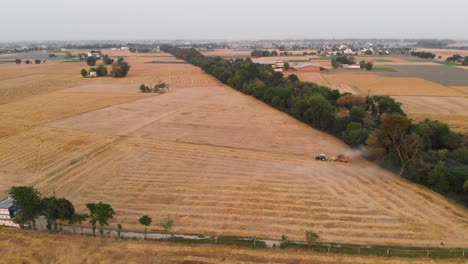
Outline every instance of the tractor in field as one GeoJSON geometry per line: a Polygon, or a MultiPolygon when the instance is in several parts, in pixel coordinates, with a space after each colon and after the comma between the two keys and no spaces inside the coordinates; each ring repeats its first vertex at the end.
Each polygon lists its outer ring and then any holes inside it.
{"type": "Polygon", "coordinates": [[[327,158],[325,154],[322,153],[315,157],[315,160],[320,161],[328,161],[335,162],[335,161],[339,162],[348,163],[349,161],[349,159],[345,156],[342,154],[340,154],[336,156],[332,156],[329,158],[327,158]]]}
{"type": "Polygon", "coordinates": [[[316,159],[314,160],[324,161],[328,160],[327,159],[326,155],[322,153],[320,154],[314,158],[316,159]]]}

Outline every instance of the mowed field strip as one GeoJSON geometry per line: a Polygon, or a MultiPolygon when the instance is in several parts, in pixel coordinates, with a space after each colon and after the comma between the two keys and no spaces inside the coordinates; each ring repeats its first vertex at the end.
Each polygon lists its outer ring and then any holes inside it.
{"type": "Polygon", "coordinates": [[[401,179],[369,162],[358,158],[347,164],[314,161],[316,153],[338,154],[349,149],[345,144],[331,136],[313,129],[258,101],[221,84],[195,67],[187,64],[148,64],[145,56],[128,57],[140,71],[122,81],[108,78],[98,78],[93,84],[100,93],[88,92],[93,87],[86,84],[1,105],[11,120],[3,130],[15,125],[30,124],[25,130],[14,130],[0,138],[0,173],[6,180],[0,184],[0,193],[5,195],[11,184],[32,184],[47,196],[53,194],[71,199],[84,212],[84,203],[101,201],[112,204],[117,214],[111,224],[122,223],[126,229],[142,230],[136,219],[147,213],[155,218],[172,215],[176,222],[175,232],[216,234],[280,238],[283,233],[292,239],[303,240],[305,230],[312,230],[318,233],[324,241],[350,243],[437,246],[442,242],[449,247],[468,246],[468,210],[451,203],[439,195],[401,179]],[[166,94],[146,97],[127,91],[132,83],[139,83],[174,80],[173,88],[166,94]],[[93,105],[85,100],[110,100],[94,109],[90,107],[75,110],[74,96],[83,96],[75,101],[93,105]],[[28,112],[22,114],[31,102],[44,102],[30,107],[28,112]]]}

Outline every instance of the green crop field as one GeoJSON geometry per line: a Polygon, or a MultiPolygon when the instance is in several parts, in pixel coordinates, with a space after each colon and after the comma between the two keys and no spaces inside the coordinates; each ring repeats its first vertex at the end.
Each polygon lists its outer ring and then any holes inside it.
{"type": "Polygon", "coordinates": [[[394,62],[392,60],[384,59],[376,59],[373,61],[378,62],[394,62]]]}
{"type": "Polygon", "coordinates": [[[443,65],[454,67],[452,66],[460,66],[462,65],[458,63],[445,61],[445,62],[440,61],[436,61],[436,63],[443,65]]]}

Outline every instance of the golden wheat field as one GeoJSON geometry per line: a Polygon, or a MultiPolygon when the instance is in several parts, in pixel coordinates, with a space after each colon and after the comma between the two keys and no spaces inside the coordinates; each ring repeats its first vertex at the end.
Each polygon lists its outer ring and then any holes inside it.
{"type": "MultiPolygon", "coordinates": [[[[265,237],[279,239],[283,233],[293,239],[304,240],[304,231],[311,230],[317,232],[323,241],[349,243],[436,246],[442,242],[449,247],[468,246],[468,211],[427,189],[410,183],[360,158],[356,158],[349,164],[314,161],[314,156],[321,152],[332,155],[350,151],[345,144],[333,137],[313,129],[254,99],[223,85],[197,68],[187,64],[154,64],[144,63],[155,59],[148,56],[126,54],[132,68],[128,77],[123,79],[103,78],[80,80],[78,85],[51,92],[45,91],[0,105],[1,126],[0,143],[0,175],[4,180],[0,182],[0,194],[5,195],[12,185],[26,184],[33,185],[46,195],[56,194],[72,200],[83,213],[85,203],[102,201],[111,204],[117,213],[111,224],[121,223],[128,229],[141,230],[137,220],[142,214],[149,214],[157,222],[160,217],[172,215],[176,223],[175,232],[265,237]],[[155,83],[160,80],[167,82],[172,86],[169,92],[159,95],[143,95],[131,89],[142,83],[155,83]]],[[[73,64],[78,75],[83,65],[73,64]]],[[[28,76],[26,68],[21,74],[22,78],[28,76]]]]}
{"type": "Polygon", "coordinates": [[[446,263],[454,264],[467,263],[462,260],[438,260],[411,258],[388,258],[368,256],[341,255],[278,249],[258,250],[231,247],[207,245],[188,245],[138,240],[120,240],[56,234],[20,232],[8,230],[0,230],[1,239],[0,244],[0,263],[23,263],[27,264],[46,263],[68,263],[72,264],[93,263],[150,263],[173,264],[177,263],[192,264],[240,263],[244,264],[253,263],[291,263],[304,264],[308,263],[321,264],[347,263],[352,264],[372,264],[376,263],[389,264],[423,264],[446,263]]]}

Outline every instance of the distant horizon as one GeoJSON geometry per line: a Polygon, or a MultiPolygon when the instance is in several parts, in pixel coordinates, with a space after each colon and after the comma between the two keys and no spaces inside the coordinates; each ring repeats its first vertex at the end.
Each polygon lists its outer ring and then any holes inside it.
{"type": "Polygon", "coordinates": [[[3,26],[0,35],[0,42],[35,41],[111,40],[116,39],[140,40],[147,39],[174,40],[186,39],[207,40],[219,39],[230,40],[303,39],[468,39],[468,33],[464,28],[468,21],[465,12],[468,8],[468,1],[448,0],[443,2],[435,0],[394,0],[389,3],[377,3],[371,0],[338,0],[331,2],[316,2],[304,0],[291,0],[287,2],[276,0],[239,0],[235,2],[218,0],[186,0],[156,1],[134,0],[130,4],[123,0],[104,0],[100,1],[86,0],[72,3],[59,0],[15,0],[2,3],[3,12],[0,21],[3,26]]]}
{"type": "Polygon", "coordinates": [[[126,38],[118,39],[53,39],[21,40],[0,40],[0,43],[13,43],[48,42],[78,42],[82,41],[93,42],[118,42],[141,41],[164,42],[168,41],[172,42],[179,41],[203,41],[207,42],[211,41],[226,42],[257,41],[306,41],[323,40],[328,41],[351,40],[361,41],[370,40],[393,40],[412,41],[427,40],[446,41],[450,41],[461,42],[468,41],[468,39],[440,38],[377,38],[372,38],[282,38],[248,39],[227,39],[205,38],[207,39],[199,38],[188,38],[160,39],[142,38],[124,39],[126,38]]]}

